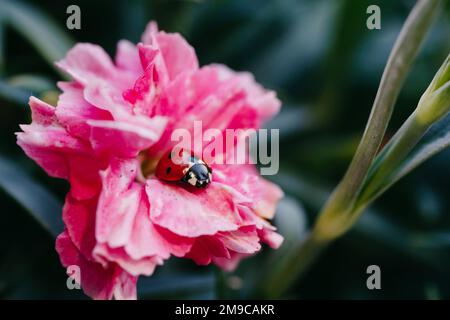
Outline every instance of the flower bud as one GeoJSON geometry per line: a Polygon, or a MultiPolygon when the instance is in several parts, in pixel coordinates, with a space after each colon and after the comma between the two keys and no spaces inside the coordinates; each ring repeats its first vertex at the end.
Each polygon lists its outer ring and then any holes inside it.
{"type": "Polygon", "coordinates": [[[450,111],[450,55],[449,55],[437,73],[427,89],[422,96],[419,102],[416,112],[417,121],[424,125],[430,125],[440,119],[450,111]]]}

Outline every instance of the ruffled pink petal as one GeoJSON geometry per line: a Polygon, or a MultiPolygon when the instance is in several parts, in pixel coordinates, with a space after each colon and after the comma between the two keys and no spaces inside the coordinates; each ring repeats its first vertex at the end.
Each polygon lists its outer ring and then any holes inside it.
{"type": "MultiPolygon", "coordinates": [[[[140,61],[142,70],[148,70],[149,67],[153,65],[157,64],[159,56],[157,55],[161,52],[160,51],[157,47],[151,45],[147,45],[140,43],[137,46],[140,61]]],[[[166,69],[162,70],[161,69],[160,67],[157,71],[160,73],[166,73],[166,69]]]]}
{"type": "Polygon", "coordinates": [[[137,292],[136,287],[138,278],[130,275],[125,272],[121,272],[115,281],[114,298],[117,300],[137,300],[137,292]]]}
{"type": "Polygon", "coordinates": [[[88,124],[92,127],[90,141],[92,146],[95,151],[101,154],[109,154],[115,156],[127,158],[136,156],[141,150],[145,150],[158,141],[166,125],[166,119],[161,117],[155,117],[150,119],[143,125],[131,122],[119,121],[88,121],[88,124]]]}
{"type": "Polygon", "coordinates": [[[149,217],[149,205],[143,185],[135,182],[139,163],[134,160],[113,160],[110,167],[102,173],[103,189],[98,203],[96,225],[96,236],[97,244],[94,250],[94,255],[105,261],[114,261],[131,274],[136,275],[141,274],[148,275],[152,274],[156,266],[162,264],[164,259],[169,258],[171,254],[178,256],[184,256],[191,248],[194,239],[179,236],[161,228],[154,226],[149,217]]]}
{"type": "MultiPolygon", "coordinates": [[[[227,129],[256,129],[260,127],[261,123],[277,113],[281,104],[272,91],[266,91],[245,74],[236,73],[221,65],[213,65],[203,67],[195,72],[183,73],[168,84],[158,89],[153,86],[139,86],[142,91],[134,96],[151,97],[152,104],[148,103],[143,104],[150,108],[149,114],[169,116],[169,123],[159,142],[149,152],[158,156],[160,150],[167,150],[173,145],[171,134],[175,129],[182,128],[188,130],[194,139],[199,138],[194,136],[194,121],[201,121],[204,132],[210,128],[216,129],[223,132],[227,129]],[[255,92],[265,97],[264,101],[260,101],[255,92]]],[[[222,139],[223,148],[228,147],[225,141],[225,135],[218,137],[222,139]]],[[[205,141],[201,147],[205,149],[209,142],[205,141]]],[[[152,82],[146,80],[146,84],[152,82]]],[[[228,151],[224,148],[223,152],[228,151]]]]}
{"type": "Polygon", "coordinates": [[[226,110],[226,103],[240,93],[243,98],[241,89],[238,82],[233,79],[221,79],[219,72],[216,68],[209,66],[205,66],[193,73],[186,73],[173,81],[165,88],[163,94],[167,100],[167,103],[161,105],[158,114],[169,114],[177,120],[184,116],[189,115],[191,122],[195,116],[200,120],[208,122],[221,113],[229,113],[237,110],[226,110]]]}
{"type": "Polygon", "coordinates": [[[138,259],[131,259],[130,257],[123,247],[121,248],[111,248],[105,244],[99,243],[95,248],[93,252],[94,257],[95,257],[104,264],[112,262],[116,263],[128,273],[135,277],[142,275],[148,276],[152,275],[156,267],[163,264],[163,259],[158,256],[153,256],[145,257],[138,259]]]}
{"type": "Polygon", "coordinates": [[[33,120],[32,125],[25,125],[21,126],[23,132],[17,134],[18,143],[28,155],[44,168],[48,174],[56,177],[68,179],[71,183],[73,196],[80,199],[89,198],[98,193],[99,185],[98,171],[102,161],[92,159],[92,150],[87,142],[83,141],[72,135],[60,124],[58,116],[61,110],[53,107],[33,97],[30,100],[30,106],[32,110],[33,120]]]}
{"type": "Polygon", "coordinates": [[[142,71],[142,67],[139,59],[139,55],[136,46],[132,43],[126,40],[122,40],[118,43],[116,56],[115,61],[117,67],[134,73],[138,76],[142,71]]]}
{"type": "Polygon", "coordinates": [[[52,106],[35,97],[31,96],[29,100],[29,105],[31,109],[32,115],[32,119],[33,123],[39,125],[46,126],[57,125],[57,120],[55,114],[56,109],[52,106]]]}
{"type": "MultiPolygon", "coordinates": [[[[204,126],[219,129],[258,128],[260,124],[272,117],[279,111],[281,104],[273,91],[266,90],[256,83],[251,75],[246,73],[235,72],[222,65],[215,64],[205,66],[195,72],[185,73],[167,85],[163,94],[168,101],[164,106],[176,120],[180,116],[193,115],[199,115],[199,119],[204,122],[204,126]],[[222,119],[215,119],[218,115],[222,119]]],[[[160,109],[161,114],[164,114],[164,109],[160,109]]]]}
{"type": "Polygon", "coordinates": [[[243,221],[241,225],[244,226],[253,226],[257,228],[257,229],[261,229],[265,228],[271,230],[276,230],[276,228],[270,224],[270,222],[256,214],[256,213],[252,207],[247,204],[242,204],[244,205],[238,205],[239,211],[240,216],[243,221]]]}
{"type": "Polygon", "coordinates": [[[180,73],[194,71],[198,69],[198,61],[194,50],[180,34],[176,33],[168,34],[164,32],[159,32],[156,37],[158,42],[159,48],[163,57],[169,76],[171,80],[175,79],[180,73]]]}
{"type": "MultiPolygon", "coordinates": [[[[211,68],[205,67],[192,74],[183,74],[165,88],[161,94],[160,101],[153,109],[153,114],[167,116],[169,119],[169,123],[164,133],[158,143],[150,149],[150,153],[157,155],[162,150],[166,150],[173,146],[175,142],[171,140],[171,134],[176,129],[184,129],[190,131],[192,139],[191,144],[194,147],[194,140],[202,141],[202,136],[195,136],[194,126],[196,121],[201,121],[202,128],[203,132],[210,128],[222,131],[224,131],[236,117],[246,117],[241,112],[242,108],[245,107],[245,94],[234,80],[222,82],[219,78],[217,71],[211,68]]],[[[210,142],[204,141],[199,147],[203,148],[210,142]]]]}
{"type": "Polygon", "coordinates": [[[86,294],[94,299],[110,299],[114,296],[118,299],[136,299],[136,278],[126,273],[117,266],[112,264],[105,268],[101,264],[87,260],[72,242],[66,231],[59,235],[56,241],[56,249],[60,257],[61,263],[66,267],[73,265],[79,267],[80,271],[80,280],[83,290],[86,294]]]}
{"type": "Polygon", "coordinates": [[[73,155],[68,159],[69,167],[69,174],[68,179],[70,183],[71,189],[70,191],[73,198],[79,200],[83,200],[92,198],[98,195],[101,189],[101,182],[99,172],[101,170],[107,165],[107,162],[103,159],[73,155]]]}
{"type": "Polygon", "coordinates": [[[69,175],[69,168],[68,159],[73,155],[84,155],[88,156],[91,152],[90,147],[69,135],[65,129],[58,126],[49,126],[31,124],[33,125],[21,125],[22,132],[17,133],[17,142],[29,157],[38,163],[50,176],[67,179],[69,175]]]}
{"type": "Polygon", "coordinates": [[[149,116],[153,116],[155,114],[154,110],[159,102],[161,87],[160,89],[159,74],[155,66],[154,60],[158,52],[149,46],[138,45],[139,54],[142,62],[143,73],[135,82],[133,88],[128,89],[123,92],[123,98],[131,104],[133,105],[133,110],[135,113],[149,116]]]}
{"type": "Polygon", "coordinates": [[[239,230],[227,232],[220,232],[212,236],[203,236],[196,238],[195,242],[188,254],[184,257],[194,260],[198,265],[206,265],[212,262],[214,262],[226,270],[237,265],[239,259],[235,259],[232,257],[241,257],[250,255],[260,250],[261,249],[260,238],[254,226],[240,228],[239,230]]]}
{"type": "Polygon", "coordinates": [[[263,242],[267,243],[270,247],[274,249],[278,249],[282,244],[284,239],[281,235],[277,233],[272,230],[265,228],[264,229],[258,230],[258,234],[263,242]]]}
{"type": "Polygon", "coordinates": [[[93,148],[100,153],[108,153],[112,155],[123,157],[133,157],[140,151],[149,147],[157,141],[158,141],[166,126],[167,122],[166,118],[157,116],[150,118],[143,115],[133,114],[131,107],[123,99],[121,92],[114,91],[112,87],[106,86],[102,83],[92,84],[84,90],[84,96],[87,101],[97,107],[110,112],[114,120],[88,120],[87,123],[91,128],[91,132],[90,141],[93,148]]]}
{"type": "Polygon", "coordinates": [[[83,87],[83,99],[92,105],[111,114],[112,119],[119,120],[130,119],[133,114],[131,106],[123,99],[122,91],[132,85],[132,82],[122,90],[121,88],[117,88],[115,83],[100,80],[98,81],[91,81],[88,86],[83,87]]]}
{"type": "Polygon", "coordinates": [[[231,272],[235,270],[242,259],[249,257],[249,254],[244,254],[233,252],[230,253],[230,258],[215,257],[212,259],[215,265],[216,265],[224,270],[228,272],[231,272]]]}
{"type": "Polygon", "coordinates": [[[146,190],[150,203],[150,215],[151,219],[154,223],[179,235],[189,237],[195,237],[203,235],[212,235],[220,231],[228,231],[237,230],[240,222],[240,218],[234,205],[231,195],[224,189],[212,184],[207,189],[189,191],[177,185],[166,183],[156,179],[151,179],[147,181],[146,190]]]}
{"type": "Polygon", "coordinates": [[[92,255],[92,251],[96,244],[95,235],[95,216],[97,204],[97,199],[94,198],[81,201],[77,200],[69,193],[66,197],[65,203],[63,209],[63,219],[67,232],[69,235],[73,244],[84,256],[87,260],[93,260],[92,255]]]}
{"type": "Polygon", "coordinates": [[[240,253],[251,254],[261,250],[260,239],[254,227],[243,227],[238,230],[229,232],[219,233],[216,237],[222,241],[226,248],[232,251],[240,253]]]}
{"type": "Polygon", "coordinates": [[[170,80],[174,79],[183,72],[190,72],[198,69],[198,61],[194,50],[180,34],[176,33],[172,33],[168,34],[164,32],[159,32],[156,23],[150,21],[142,37],[143,43],[150,45],[160,50],[164,64],[170,80]]]}
{"type": "Polygon", "coordinates": [[[256,184],[254,189],[249,192],[253,194],[254,203],[253,208],[257,214],[261,217],[268,219],[272,219],[275,214],[277,205],[279,201],[283,196],[284,194],[281,189],[277,185],[266,180],[258,176],[258,183],[256,184]]]}
{"type": "Polygon", "coordinates": [[[276,185],[262,178],[257,172],[256,168],[252,165],[217,165],[213,168],[215,175],[215,180],[234,188],[247,197],[253,200],[252,209],[261,217],[271,219],[275,214],[277,203],[283,196],[282,190],[276,185]]]}
{"type": "Polygon", "coordinates": [[[253,75],[248,72],[236,72],[223,65],[217,64],[213,64],[212,67],[217,68],[222,79],[226,79],[235,78],[246,93],[248,107],[252,108],[258,115],[260,122],[265,122],[279,112],[281,104],[274,91],[264,89],[261,85],[256,82],[253,75]]]}
{"type": "Polygon", "coordinates": [[[221,240],[213,236],[202,236],[197,238],[196,239],[191,250],[187,253],[185,257],[193,260],[199,265],[209,265],[214,257],[219,257],[227,259],[231,258],[229,252],[221,240]]]}
{"type": "Polygon", "coordinates": [[[141,37],[141,41],[145,44],[153,44],[153,43],[155,40],[155,36],[157,35],[158,31],[158,26],[156,22],[154,21],[150,21],[147,25],[141,37]]]}
{"type": "Polygon", "coordinates": [[[87,122],[87,120],[111,120],[112,118],[111,113],[94,106],[86,101],[84,97],[84,88],[79,84],[75,82],[59,82],[58,85],[63,92],[59,97],[58,104],[57,103],[56,113],[59,123],[64,126],[71,135],[87,140],[89,139],[91,127],[87,122]]]}
{"type": "Polygon", "coordinates": [[[101,47],[86,43],[82,43],[74,46],[68,53],[65,58],[57,63],[59,67],[73,77],[73,79],[83,87],[85,100],[91,104],[99,108],[110,111],[113,115],[126,106],[122,98],[122,92],[131,86],[135,80],[137,75],[135,72],[115,66],[109,56],[101,47]]]}
{"type": "Polygon", "coordinates": [[[180,257],[184,256],[190,249],[194,240],[193,238],[181,236],[159,226],[154,224],[150,218],[150,214],[149,203],[147,199],[147,194],[142,189],[140,207],[134,222],[133,231],[130,240],[126,245],[125,249],[133,259],[140,259],[143,257],[154,255],[167,259],[170,255],[174,255],[180,257]]]}
{"type": "Polygon", "coordinates": [[[138,164],[136,160],[124,161],[114,160],[112,164],[101,174],[102,178],[102,189],[98,204],[96,216],[96,227],[95,229],[97,242],[106,243],[113,248],[124,246],[130,239],[133,229],[133,224],[139,207],[140,199],[141,186],[134,182],[138,168],[138,164]]]}
{"type": "Polygon", "coordinates": [[[111,80],[116,78],[115,67],[107,53],[99,46],[87,43],[78,43],[69,51],[64,59],[56,63],[58,67],[59,67],[70,75],[77,81],[82,84],[85,85],[94,80],[99,79],[111,80]]]}

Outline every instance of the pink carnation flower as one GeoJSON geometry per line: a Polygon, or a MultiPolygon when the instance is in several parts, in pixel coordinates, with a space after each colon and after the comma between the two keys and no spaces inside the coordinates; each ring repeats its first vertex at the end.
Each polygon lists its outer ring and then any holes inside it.
{"type": "Polygon", "coordinates": [[[212,165],[214,177],[212,183],[205,189],[194,190],[156,179],[153,174],[154,165],[162,154],[171,148],[170,133],[177,128],[192,129],[193,120],[202,120],[205,127],[223,129],[229,128],[256,128],[279,111],[280,103],[273,92],[264,90],[248,73],[237,73],[221,65],[212,65],[199,68],[195,50],[178,34],[170,34],[157,30],[156,24],[150,23],[137,47],[128,41],[120,41],[114,62],[99,45],[77,44],[57,65],[72,77],[73,81],[57,83],[62,92],[56,108],[34,97],[30,98],[32,124],[20,126],[23,131],[17,134],[18,143],[29,157],[33,159],[51,176],[68,180],[71,186],[62,213],[65,229],[56,239],[56,249],[64,266],[77,265],[81,271],[81,284],[85,293],[94,299],[136,299],[136,282],[140,275],[151,275],[156,267],[172,256],[190,258],[200,265],[213,263],[227,270],[233,269],[241,258],[259,251],[263,242],[276,249],[283,239],[268,221],[274,214],[276,205],[283,193],[278,187],[260,177],[253,165],[212,165]]]}

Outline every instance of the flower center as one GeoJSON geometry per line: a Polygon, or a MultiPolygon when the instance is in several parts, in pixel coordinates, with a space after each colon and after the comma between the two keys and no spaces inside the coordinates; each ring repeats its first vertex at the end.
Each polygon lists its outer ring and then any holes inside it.
{"type": "Polygon", "coordinates": [[[146,179],[154,175],[155,173],[156,168],[159,161],[159,158],[155,157],[149,157],[145,150],[139,153],[139,158],[141,162],[141,170],[142,176],[146,179]]]}

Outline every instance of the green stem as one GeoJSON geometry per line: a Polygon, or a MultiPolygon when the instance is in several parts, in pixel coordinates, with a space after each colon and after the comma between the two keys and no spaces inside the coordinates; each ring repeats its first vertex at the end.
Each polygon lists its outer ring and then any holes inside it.
{"type": "Polygon", "coordinates": [[[428,129],[430,125],[424,125],[417,120],[415,111],[406,121],[379,155],[375,161],[370,170],[367,181],[369,183],[363,187],[353,207],[346,214],[322,215],[316,224],[317,232],[323,236],[329,237],[330,234],[336,237],[343,234],[349,230],[369,205],[372,202],[384,191],[385,182],[393,174],[400,164],[423,136],[428,129]],[[382,159],[377,163],[378,157],[382,159]]]}
{"type": "MultiPolygon", "coordinates": [[[[307,269],[314,261],[327,244],[348,230],[362,213],[364,206],[354,206],[356,202],[385,133],[398,95],[410,68],[439,8],[441,0],[418,0],[407,19],[396,42],[387,62],[365,131],[347,172],[330,197],[321,212],[312,232],[298,248],[295,253],[291,255],[282,262],[277,270],[267,279],[266,294],[272,298],[280,297],[307,269]]],[[[409,137],[402,138],[398,147],[405,150],[394,150],[392,157],[397,156],[406,150],[407,141],[416,139],[412,128],[409,137]]]]}
{"type": "Polygon", "coordinates": [[[373,107],[365,131],[347,172],[326,203],[320,214],[316,225],[317,233],[328,239],[333,239],[341,235],[349,229],[356,219],[354,207],[372,164],[383,138],[392,113],[395,102],[404,80],[432,22],[438,10],[440,2],[439,0],[419,0],[408,17],[393,48],[384,71],[373,107]]]}
{"type": "Polygon", "coordinates": [[[383,151],[382,161],[371,170],[370,178],[370,182],[363,190],[351,210],[342,215],[342,212],[320,216],[312,231],[298,247],[294,256],[280,263],[280,267],[267,288],[267,296],[271,298],[278,298],[288,288],[292,279],[296,279],[303,274],[326,247],[333,239],[349,230],[368,206],[383,190],[382,188],[386,179],[394,173],[399,164],[418,142],[428,129],[430,125],[424,125],[418,121],[414,112],[406,121],[383,151]]]}
{"type": "Polygon", "coordinates": [[[4,75],[3,74],[5,70],[5,44],[4,46],[5,40],[5,35],[4,20],[3,15],[0,11],[0,75],[4,75]]]}
{"type": "Polygon", "coordinates": [[[365,131],[350,165],[345,175],[322,210],[324,212],[347,211],[353,204],[367,175],[370,165],[375,157],[386,131],[398,94],[429,28],[440,4],[440,0],[419,0],[408,17],[399,35],[387,62],[365,131]]]}
{"type": "Polygon", "coordinates": [[[378,194],[385,182],[394,172],[398,166],[419,141],[428,129],[430,125],[425,125],[417,121],[416,113],[414,112],[402,126],[383,151],[382,157],[382,161],[375,165],[370,176],[368,185],[364,187],[358,199],[356,206],[357,207],[365,203],[372,202],[378,194]]]}

